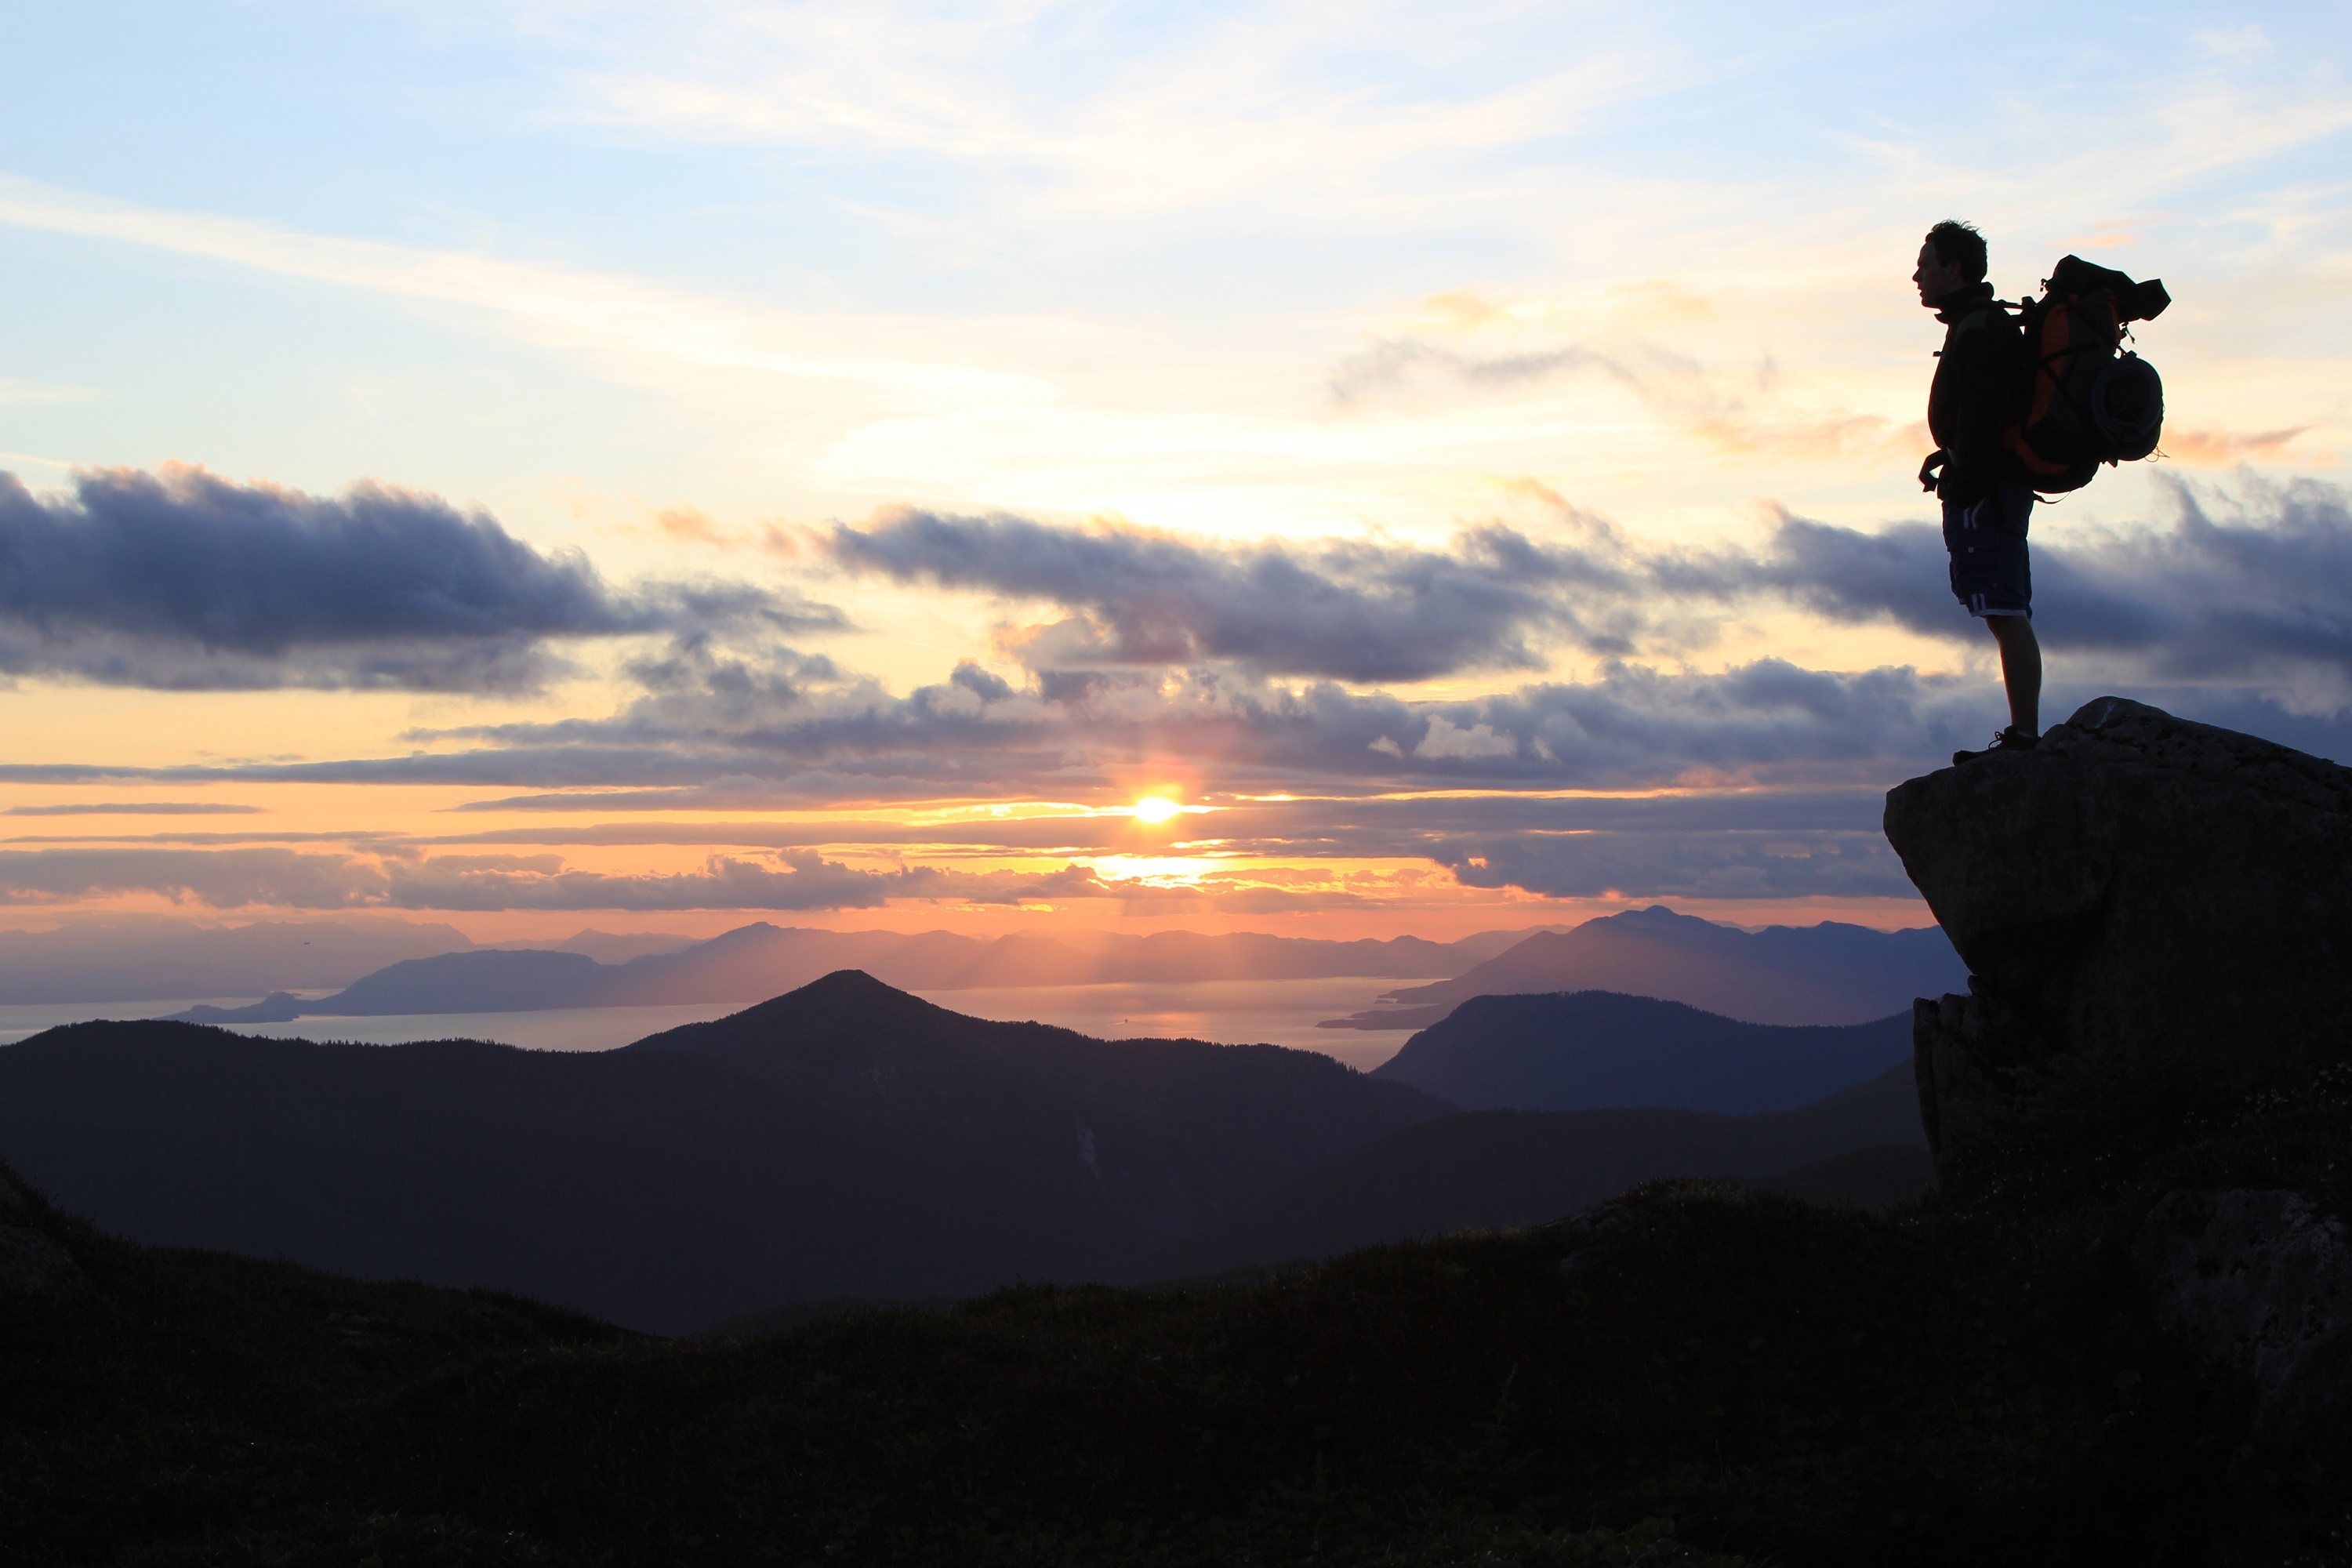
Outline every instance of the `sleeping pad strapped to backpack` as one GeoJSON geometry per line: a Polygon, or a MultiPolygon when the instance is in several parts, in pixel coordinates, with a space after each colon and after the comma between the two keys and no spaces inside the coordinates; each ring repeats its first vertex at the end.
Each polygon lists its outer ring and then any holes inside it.
{"type": "Polygon", "coordinates": [[[2091,481],[2099,465],[2142,459],[2156,450],[2163,412],[2162,384],[2154,368],[2136,353],[2119,351],[2127,323],[2158,317],[2171,301],[2159,279],[2137,283],[2126,275],[2068,255],[2043,282],[2043,299],[2021,302],[2019,320],[2027,349],[2028,376],[2023,419],[2002,433],[2003,447],[2021,462],[2034,489],[2053,494],[2074,490],[2091,481]]]}

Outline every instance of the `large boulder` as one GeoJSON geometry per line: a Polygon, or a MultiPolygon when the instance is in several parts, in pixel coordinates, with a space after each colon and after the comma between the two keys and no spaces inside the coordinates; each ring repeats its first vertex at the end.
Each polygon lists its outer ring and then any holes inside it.
{"type": "Polygon", "coordinates": [[[2294,1078],[2352,1056],[2352,770],[2249,735],[2179,719],[2154,708],[2113,696],[2088,703],[2029,752],[2000,752],[1906,782],[1888,794],[1885,832],[1970,971],[1969,993],[1916,1004],[1914,1039],[1924,1120],[1943,1174],[1966,1163],[1974,1137],[1970,1109],[2000,1097],[2002,1070],[2066,1052],[2193,1052],[2240,1086],[2294,1078]]]}

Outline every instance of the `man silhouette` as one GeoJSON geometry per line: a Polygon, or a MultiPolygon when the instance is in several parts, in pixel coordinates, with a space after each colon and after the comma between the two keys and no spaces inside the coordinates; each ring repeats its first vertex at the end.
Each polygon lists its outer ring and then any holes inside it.
{"type": "Polygon", "coordinates": [[[1998,751],[2032,750],[2037,743],[2042,658],[2032,622],[2028,527],[2035,496],[2022,467],[2002,446],[2001,433],[2019,417],[2025,377],[2022,335],[1985,279],[1988,249],[1980,233],[1965,223],[1948,219],[1930,228],[1919,252],[1914,279],[1921,303],[1948,327],[1930,393],[1928,425],[1938,448],[1923,462],[1919,479],[1940,498],[1951,587],[1966,610],[1984,622],[1999,647],[2011,720],[1986,751],[1955,752],[1955,764],[1998,751]]]}

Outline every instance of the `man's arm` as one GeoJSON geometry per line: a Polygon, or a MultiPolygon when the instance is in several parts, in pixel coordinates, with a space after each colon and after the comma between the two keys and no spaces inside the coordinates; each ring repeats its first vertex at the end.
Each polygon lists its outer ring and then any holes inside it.
{"type": "Polygon", "coordinates": [[[1990,493],[2001,472],[2001,433],[2013,418],[2019,374],[2015,329],[1996,314],[1984,324],[1956,335],[1946,352],[1946,374],[1950,382],[1951,396],[1942,484],[1944,492],[1969,501],[1990,493]]]}

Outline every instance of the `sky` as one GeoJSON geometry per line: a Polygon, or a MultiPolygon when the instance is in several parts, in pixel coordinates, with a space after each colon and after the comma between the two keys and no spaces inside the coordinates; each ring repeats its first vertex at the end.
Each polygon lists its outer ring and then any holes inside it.
{"type": "Polygon", "coordinates": [[[1927,224],[1971,219],[2011,299],[2070,251],[2166,284],[2178,302],[2137,335],[2168,389],[2163,458],[2105,474],[2033,522],[2047,722],[2107,691],[2352,759],[2352,106],[2347,6],[2022,7],[1400,5],[144,4],[8,7],[0,125],[0,925],[138,910],[227,921],[362,910],[451,922],[481,939],[778,923],[990,931],[1165,928],[1441,938],[1661,903],[1731,922],[1928,920],[1877,828],[1885,792],[2004,721],[1990,641],[1953,603],[1918,466],[1937,328],[1908,281],[1927,224]]]}

